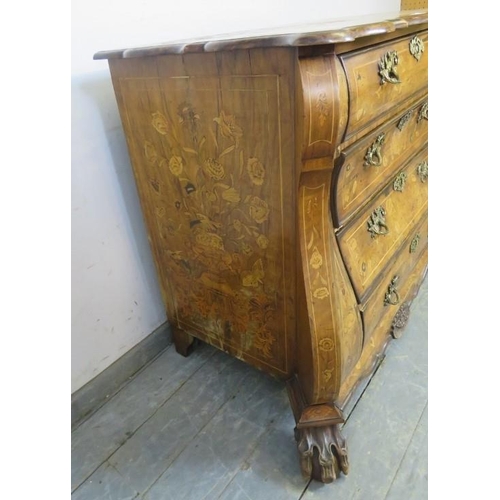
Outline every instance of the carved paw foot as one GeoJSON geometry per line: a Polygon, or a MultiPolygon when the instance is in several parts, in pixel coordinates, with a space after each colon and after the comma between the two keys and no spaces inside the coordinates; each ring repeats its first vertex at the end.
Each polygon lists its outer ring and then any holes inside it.
{"type": "Polygon", "coordinates": [[[312,478],[325,483],[330,483],[337,479],[342,471],[347,476],[349,468],[346,443],[339,429],[339,425],[327,425],[329,426],[295,428],[295,437],[297,441],[300,458],[300,462],[302,473],[305,478],[312,478]]]}

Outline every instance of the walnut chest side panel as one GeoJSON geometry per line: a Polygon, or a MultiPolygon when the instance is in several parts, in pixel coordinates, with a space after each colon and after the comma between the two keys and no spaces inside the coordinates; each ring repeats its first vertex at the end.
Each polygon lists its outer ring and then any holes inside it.
{"type": "Polygon", "coordinates": [[[296,266],[293,123],[293,49],[256,49],[210,54],[167,55],[147,58],[109,60],[110,67],[140,198],[169,319],[173,325],[251,364],[281,377],[288,377],[292,372],[295,334],[295,276],[291,271],[296,266]]]}

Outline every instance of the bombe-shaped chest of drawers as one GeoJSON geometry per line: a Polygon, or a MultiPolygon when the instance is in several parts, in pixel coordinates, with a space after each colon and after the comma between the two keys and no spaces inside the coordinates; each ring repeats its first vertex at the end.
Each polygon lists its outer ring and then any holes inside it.
{"type": "Polygon", "coordinates": [[[178,352],[187,356],[196,337],[286,382],[296,422],[295,432],[303,474],[328,483],[348,470],[347,446],[340,432],[344,410],[358,385],[374,371],[389,339],[399,336],[408,318],[410,306],[427,270],[427,125],[428,121],[427,78],[428,39],[426,10],[247,34],[103,52],[94,57],[108,60],[166,310],[178,352]]]}

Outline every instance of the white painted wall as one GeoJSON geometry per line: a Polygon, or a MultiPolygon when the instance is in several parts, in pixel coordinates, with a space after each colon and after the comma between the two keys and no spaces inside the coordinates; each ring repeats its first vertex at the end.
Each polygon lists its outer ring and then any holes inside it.
{"type": "Polygon", "coordinates": [[[106,61],[93,61],[92,56],[97,51],[255,28],[262,28],[325,19],[399,10],[400,0],[315,0],[183,0],[73,0],[72,5],[72,391],[76,391],[149,334],[166,319],[145,232],[126,147],[106,61]]]}

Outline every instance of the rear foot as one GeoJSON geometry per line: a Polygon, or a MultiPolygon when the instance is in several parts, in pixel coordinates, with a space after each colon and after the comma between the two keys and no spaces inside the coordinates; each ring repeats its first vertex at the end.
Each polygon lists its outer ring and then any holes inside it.
{"type": "Polygon", "coordinates": [[[184,331],[176,327],[172,327],[174,344],[177,352],[178,353],[185,357],[189,356],[192,352],[196,344],[197,339],[184,331]]]}

